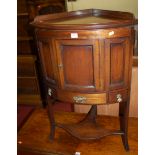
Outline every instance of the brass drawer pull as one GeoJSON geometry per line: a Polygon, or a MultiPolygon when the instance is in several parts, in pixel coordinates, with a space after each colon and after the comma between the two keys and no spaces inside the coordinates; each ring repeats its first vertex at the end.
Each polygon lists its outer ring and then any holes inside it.
{"type": "Polygon", "coordinates": [[[85,103],[87,99],[86,97],[80,96],[74,96],[73,99],[76,103],[85,103]]]}
{"type": "Polygon", "coordinates": [[[114,31],[110,31],[109,33],[109,37],[110,36],[114,35],[114,31]]]}
{"type": "Polygon", "coordinates": [[[60,69],[63,68],[63,64],[59,64],[58,66],[60,69]]]}
{"type": "Polygon", "coordinates": [[[51,88],[48,88],[48,95],[51,96],[52,96],[53,91],[52,90],[51,88]]]}
{"type": "Polygon", "coordinates": [[[117,101],[118,103],[122,102],[122,95],[121,94],[117,94],[116,99],[117,97],[117,101]]]}

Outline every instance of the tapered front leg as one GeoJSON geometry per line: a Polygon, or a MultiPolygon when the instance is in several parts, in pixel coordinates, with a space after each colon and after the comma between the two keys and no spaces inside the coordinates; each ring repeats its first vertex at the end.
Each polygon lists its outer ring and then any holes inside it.
{"type": "Polygon", "coordinates": [[[129,102],[122,102],[120,103],[119,104],[119,110],[120,124],[120,128],[122,132],[123,130],[124,134],[122,136],[122,140],[124,147],[126,151],[129,151],[128,138],[128,123],[129,109],[129,102]]]}
{"type": "Polygon", "coordinates": [[[48,104],[47,109],[50,122],[50,140],[53,140],[54,139],[55,131],[55,121],[54,116],[53,105],[55,101],[53,99],[52,102],[48,102],[48,104]]]}

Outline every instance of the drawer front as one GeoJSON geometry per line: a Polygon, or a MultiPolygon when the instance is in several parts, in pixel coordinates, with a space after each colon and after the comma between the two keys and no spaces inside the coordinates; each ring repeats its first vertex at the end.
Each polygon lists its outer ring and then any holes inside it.
{"type": "Polygon", "coordinates": [[[128,100],[128,90],[116,90],[118,91],[113,91],[109,92],[109,94],[108,99],[109,103],[117,103],[124,102],[128,100]]]}
{"type": "Polygon", "coordinates": [[[83,93],[73,92],[61,91],[57,91],[57,98],[58,100],[66,102],[70,102],[80,104],[105,104],[106,102],[106,93],[83,93]]]}

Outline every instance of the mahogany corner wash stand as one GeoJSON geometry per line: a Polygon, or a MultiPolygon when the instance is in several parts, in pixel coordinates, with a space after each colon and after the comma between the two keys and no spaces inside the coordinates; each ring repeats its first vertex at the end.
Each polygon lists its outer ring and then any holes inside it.
{"type": "Polygon", "coordinates": [[[129,106],[131,76],[132,58],[134,39],[134,26],[137,22],[132,13],[94,9],[87,9],[78,11],[47,15],[39,16],[35,18],[32,24],[35,28],[35,32],[40,59],[44,73],[45,83],[47,90],[47,96],[50,122],[51,124],[51,131],[50,138],[54,140],[55,127],[57,126],[62,128],[74,136],[82,140],[94,139],[98,139],[108,135],[121,135],[124,146],[126,150],[129,150],[127,134],[129,106]],[[57,100],[64,102],[86,105],[92,105],[92,106],[89,112],[83,120],[76,124],[60,124],[55,122],[52,109],[53,103],[57,100]],[[113,103],[119,103],[120,130],[109,130],[105,129],[96,123],[97,105],[102,104],[110,104],[113,103]]]}

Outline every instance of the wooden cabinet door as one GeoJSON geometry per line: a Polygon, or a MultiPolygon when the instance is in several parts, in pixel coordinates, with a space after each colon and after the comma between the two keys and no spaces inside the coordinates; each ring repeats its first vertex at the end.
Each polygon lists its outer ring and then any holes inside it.
{"type": "Polygon", "coordinates": [[[107,78],[106,81],[107,89],[111,90],[116,89],[126,88],[128,87],[129,73],[130,68],[132,51],[131,52],[130,38],[128,37],[119,37],[121,38],[116,38],[106,39],[105,42],[105,46],[106,64],[106,74],[107,78]]]}
{"type": "Polygon", "coordinates": [[[55,61],[54,54],[51,44],[52,46],[52,41],[49,39],[43,39],[38,41],[39,50],[39,54],[42,66],[42,69],[44,73],[44,76],[47,81],[53,83],[51,84],[56,84],[56,80],[55,69],[54,71],[55,67],[55,61]]]}
{"type": "Polygon", "coordinates": [[[92,40],[94,39],[88,40],[75,40],[69,40],[71,39],[65,40],[66,39],[62,40],[56,40],[54,41],[56,49],[57,57],[58,68],[59,72],[60,84],[61,88],[66,90],[70,90],[91,91],[96,91],[100,89],[100,84],[99,86],[100,81],[99,74],[99,45],[98,40],[92,40]]]}

